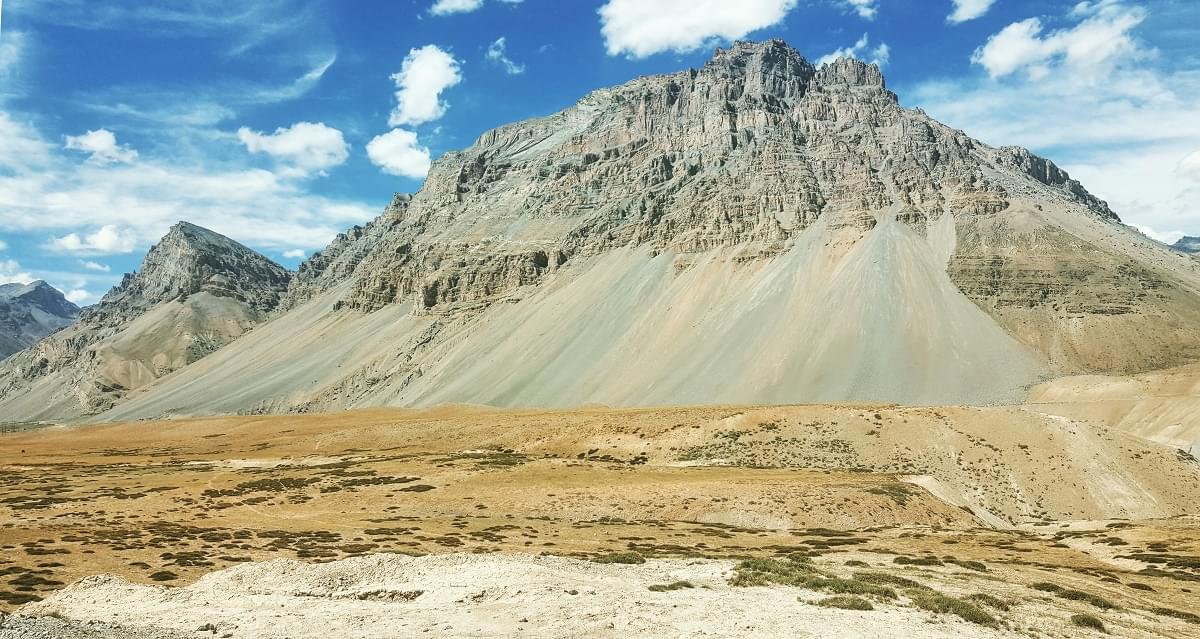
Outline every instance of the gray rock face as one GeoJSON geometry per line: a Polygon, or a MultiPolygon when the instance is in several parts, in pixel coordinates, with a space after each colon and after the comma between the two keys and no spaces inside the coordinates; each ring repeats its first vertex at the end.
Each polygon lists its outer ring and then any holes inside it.
{"type": "Polygon", "coordinates": [[[71,323],[80,312],[79,307],[67,300],[61,292],[39,279],[28,284],[9,283],[0,285],[0,360],[35,343],[39,340],[71,323]]]}
{"type": "Polygon", "coordinates": [[[15,415],[31,418],[66,418],[103,411],[118,402],[126,393],[206,355],[262,321],[278,305],[290,279],[290,272],[267,258],[219,234],[186,222],[179,222],[147,253],[138,272],[128,274],[95,305],[81,311],[75,323],[0,363],[0,410],[9,405],[15,415]]]}
{"type": "Polygon", "coordinates": [[[1181,238],[1171,246],[1177,250],[1188,253],[1200,253],[1200,237],[1186,236],[1181,238]]]}

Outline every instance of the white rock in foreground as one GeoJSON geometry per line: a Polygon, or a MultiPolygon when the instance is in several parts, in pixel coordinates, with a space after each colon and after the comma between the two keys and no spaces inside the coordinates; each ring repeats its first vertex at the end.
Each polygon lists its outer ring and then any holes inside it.
{"type": "Polygon", "coordinates": [[[315,565],[283,559],[242,565],[208,575],[184,588],[136,585],[108,575],[85,578],[46,600],[21,608],[21,615],[56,615],[78,621],[99,620],[135,629],[191,632],[203,628],[208,636],[268,638],[342,638],[420,636],[645,637],[863,637],[907,639],[913,637],[1002,637],[1004,633],[953,619],[912,610],[883,606],[871,613],[823,608],[797,600],[806,591],[781,587],[731,587],[726,581],[734,562],[711,560],[651,560],[643,565],[604,565],[566,558],[518,555],[443,555],[419,557],[380,554],[315,565]],[[650,585],[689,580],[696,588],[664,592],[648,591],[650,585]]]}

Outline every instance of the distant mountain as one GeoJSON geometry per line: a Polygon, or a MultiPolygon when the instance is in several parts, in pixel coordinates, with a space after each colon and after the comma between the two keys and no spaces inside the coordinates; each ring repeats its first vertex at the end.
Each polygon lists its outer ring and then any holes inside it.
{"type": "Polygon", "coordinates": [[[76,323],[0,363],[0,412],[26,419],[69,418],[106,410],[131,392],[218,349],[262,321],[278,305],[291,273],[267,258],[226,237],[186,222],[179,222],[147,253],[138,272],[129,274],[95,305],[81,312],[76,323]]]}
{"type": "Polygon", "coordinates": [[[0,360],[33,344],[44,337],[70,324],[80,312],[79,307],[67,300],[60,291],[39,280],[26,284],[11,283],[0,285],[0,360]]]}
{"type": "Polygon", "coordinates": [[[1188,236],[1184,236],[1171,246],[1177,250],[1188,253],[1200,253],[1200,237],[1188,236]]]}
{"type": "MultiPolygon", "coordinates": [[[[159,380],[148,380],[109,410],[100,419],[129,419],[170,414],[307,411],[378,405],[422,406],[445,402],[538,406],[864,401],[971,404],[1018,401],[1031,384],[1058,374],[1143,371],[1200,359],[1200,265],[1124,225],[1112,210],[1052,162],[1019,147],[992,148],[901,104],[876,66],[846,58],[817,68],[780,40],[720,48],[704,66],[594,91],[560,113],[488,130],[470,148],[438,158],[419,193],[397,197],[374,223],[352,229],[301,266],[272,319],[211,355],[159,380]]],[[[0,398],[0,412],[19,408],[0,398]]]]}

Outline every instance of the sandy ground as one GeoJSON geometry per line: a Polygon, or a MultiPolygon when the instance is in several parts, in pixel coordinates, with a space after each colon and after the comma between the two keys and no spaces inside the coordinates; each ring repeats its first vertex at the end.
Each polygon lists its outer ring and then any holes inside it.
{"type": "MultiPolygon", "coordinates": [[[[1130,435],[1117,428],[1024,408],[907,407],[850,405],[513,411],[463,407],[290,416],[247,416],[42,429],[0,436],[0,609],[25,614],[61,614],[84,621],[7,619],[8,636],[92,637],[96,621],[124,627],[156,623],[187,634],[208,623],[241,619],[252,629],[242,582],[288,584],[346,566],[345,588],[413,588],[430,593],[409,601],[348,600],[335,590],[307,597],[281,591],[277,625],[328,605],[342,636],[395,636],[377,616],[411,623],[415,634],[457,635],[525,627],[547,636],[654,635],[644,624],[665,618],[679,624],[710,618],[716,636],[821,633],[864,619],[863,637],[901,628],[900,637],[962,632],[953,616],[916,610],[906,593],[863,613],[800,604],[829,595],[794,587],[730,588],[723,581],[733,561],[749,557],[812,556],[832,575],[850,578],[855,560],[876,571],[915,579],[954,598],[984,592],[1009,603],[996,627],[972,626],[968,632],[1079,636],[1070,614],[1096,614],[1116,637],[1194,637],[1200,567],[1200,522],[1192,515],[1200,488],[1200,464],[1170,447],[1130,435]],[[1101,608],[1033,588],[1042,581],[1101,597],[1115,608],[1101,608]],[[651,560],[642,566],[598,565],[586,560],[632,551],[651,560]],[[487,616],[516,626],[480,625],[489,596],[513,614],[487,616]],[[647,588],[670,578],[711,586],[659,593],[647,588]],[[560,585],[580,580],[600,594],[584,600],[560,585]],[[224,610],[217,619],[190,617],[207,606],[224,610]],[[620,616],[609,615],[605,601],[623,602],[620,616]],[[424,611],[403,618],[392,607],[424,611]]],[[[145,628],[112,636],[162,636],[145,628]]],[[[699,632],[678,624],[679,636],[699,632]]]]}

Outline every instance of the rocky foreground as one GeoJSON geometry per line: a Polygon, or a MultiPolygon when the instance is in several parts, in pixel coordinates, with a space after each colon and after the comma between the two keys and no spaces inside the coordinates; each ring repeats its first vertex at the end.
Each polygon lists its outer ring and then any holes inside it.
{"type": "Polygon", "coordinates": [[[111,576],[89,577],[2,621],[0,638],[121,636],[169,639],[186,636],[268,639],[339,639],[410,636],[653,637],[869,637],[882,639],[1011,637],[1047,635],[1083,636],[1105,628],[1116,637],[1184,636],[1198,627],[1194,621],[1141,610],[1121,609],[1094,594],[1091,601],[1054,597],[1056,593],[1011,583],[962,568],[898,567],[877,557],[840,555],[836,561],[793,559],[747,562],[731,560],[651,559],[616,554],[593,561],[526,555],[457,555],[432,556],[370,555],[317,565],[284,560],[238,566],[211,574],[184,588],[136,585],[111,576]]]}

